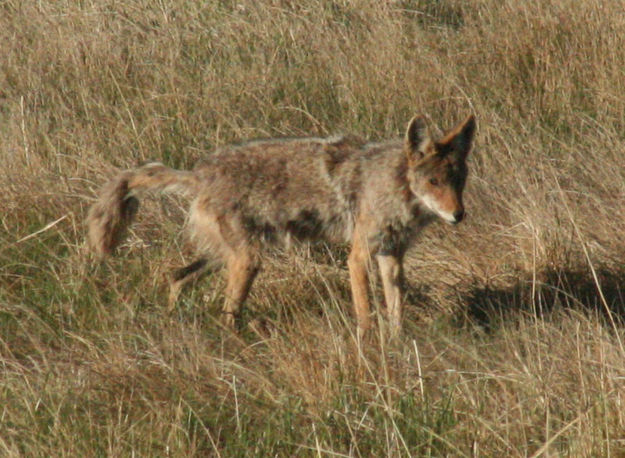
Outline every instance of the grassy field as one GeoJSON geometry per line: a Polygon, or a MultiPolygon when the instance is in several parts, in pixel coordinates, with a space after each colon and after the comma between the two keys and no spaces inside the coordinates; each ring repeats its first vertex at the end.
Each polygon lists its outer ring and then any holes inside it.
{"type": "MultiPolygon", "coordinates": [[[[519,2],[513,0],[293,1],[106,0],[0,1],[0,242],[0,456],[625,456],[625,226],[619,215],[625,211],[625,24],[621,2],[558,0],[519,2]],[[425,113],[436,135],[473,112],[479,123],[466,194],[467,221],[454,228],[438,223],[428,228],[409,254],[406,318],[400,341],[388,341],[382,319],[361,352],[357,351],[344,248],[299,247],[294,254],[267,260],[254,288],[238,336],[223,330],[218,323],[223,278],[215,273],[184,294],[174,315],[166,312],[167,274],[190,258],[182,227],[185,201],[157,196],[147,200],[119,256],[97,265],[86,252],[84,217],[99,187],[117,171],[154,158],[174,167],[189,167],[220,145],[257,137],[321,135],[352,131],[374,140],[399,137],[415,113],[425,113]]],[[[374,305],[383,307],[379,283],[374,305]]]]}

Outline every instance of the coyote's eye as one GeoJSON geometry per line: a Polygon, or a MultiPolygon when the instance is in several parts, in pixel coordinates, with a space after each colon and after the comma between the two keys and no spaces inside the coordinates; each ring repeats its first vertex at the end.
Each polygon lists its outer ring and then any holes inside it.
{"type": "Polygon", "coordinates": [[[437,178],[429,178],[431,179],[429,181],[431,185],[436,186],[440,183],[439,182],[437,178]]]}

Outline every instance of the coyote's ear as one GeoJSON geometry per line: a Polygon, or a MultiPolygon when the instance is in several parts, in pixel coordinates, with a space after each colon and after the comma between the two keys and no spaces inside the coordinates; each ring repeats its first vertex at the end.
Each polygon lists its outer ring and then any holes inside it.
{"type": "Polygon", "coordinates": [[[416,160],[420,159],[426,152],[428,144],[431,142],[425,120],[422,115],[417,115],[409,122],[405,136],[404,149],[409,158],[416,160]]]}
{"type": "Polygon", "coordinates": [[[457,155],[460,159],[464,160],[470,151],[476,127],[475,117],[470,114],[463,122],[447,133],[443,139],[439,143],[447,147],[449,151],[457,155]]]}

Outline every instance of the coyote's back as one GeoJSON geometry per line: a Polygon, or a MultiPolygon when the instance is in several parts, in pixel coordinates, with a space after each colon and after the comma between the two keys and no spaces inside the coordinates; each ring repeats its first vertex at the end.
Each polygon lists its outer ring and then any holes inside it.
{"type": "Polygon", "coordinates": [[[455,224],[463,218],[462,194],[466,177],[466,160],[475,130],[475,121],[471,116],[437,142],[430,140],[422,118],[416,117],[410,122],[403,142],[369,143],[352,136],[323,139],[316,138],[255,141],[219,150],[200,163],[191,171],[178,171],[155,162],[123,173],[104,186],[88,215],[89,245],[99,256],[111,253],[123,238],[125,231],[138,209],[138,195],[145,191],[180,191],[191,199],[188,228],[199,256],[194,262],[174,272],[171,284],[170,307],[174,306],[178,294],[184,285],[197,278],[210,266],[219,263],[226,265],[227,283],[223,312],[226,324],[232,325],[258,271],[264,246],[292,238],[351,242],[352,247],[348,262],[356,315],[361,332],[369,327],[369,305],[367,289],[367,260],[374,255],[379,262],[392,330],[399,330],[401,313],[401,264],[404,254],[415,234],[436,216],[455,224]]]}
{"type": "Polygon", "coordinates": [[[196,239],[201,239],[205,230],[196,231],[194,223],[203,218],[228,219],[228,225],[241,232],[244,237],[236,243],[277,242],[283,240],[285,236],[306,239],[320,239],[344,241],[349,239],[350,219],[354,209],[355,197],[349,191],[360,184],[356,158],[366,153],[361,147],[365,143],[354,138],[340,137],[328,139],[299,139],[255,141],[247,144],[222,149],[197,166],[195,172],[203,184],[191,208],[192,230],[196,239]]]}

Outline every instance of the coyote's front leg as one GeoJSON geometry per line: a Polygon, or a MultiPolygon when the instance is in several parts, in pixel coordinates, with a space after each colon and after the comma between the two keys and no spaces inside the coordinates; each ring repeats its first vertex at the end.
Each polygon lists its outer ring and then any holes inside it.
{"type": "Polygon", "coordinates": [[[348,264],[354,308],[358,326],[359,335],[363,335],[370,327],[370,305],[368,295],[368,285],[367,262],[369,258],[369,254],[366,243],[364,243],[357,231],[355,231],[352,248],[348,258],[348,264]]]}
{"type": "Polygon", "coordinates": [[[395,336],[399,335],[401,329],[403,276],[402,261],[399,257],[392,255],[377,255],[377,259],[380,270],[380,275],[382,280],[390,327],[391,335],[395,336]]]}

